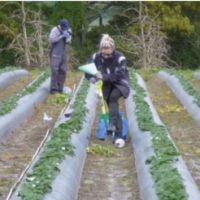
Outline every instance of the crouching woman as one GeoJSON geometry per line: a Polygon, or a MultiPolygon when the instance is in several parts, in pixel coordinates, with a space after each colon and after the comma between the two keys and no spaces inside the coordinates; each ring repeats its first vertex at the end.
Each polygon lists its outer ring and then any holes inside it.
{"type": "Polygon", "coordinates": [[[102,38],[101,38],[99,47],[99,51],[93,54],[89,62],[95,64],[98,72],[94,77],[86,73],[86,77],[92,84],[99,80],[102,80],[103,84],[102,88],[104,100],[106,101],[109,111],[109,126],[107,132],[110,133],[115,132],[116,138],[122,138],[122,122],[121,118],[119,114],[119,102],[120,97],[127,98],[130,92],[129,81],[129,77],[127,67],[126,59],[124,55],[120,52],[115,49],[115,43],[113,39],[107,34],[103,34],[102,38]]]}

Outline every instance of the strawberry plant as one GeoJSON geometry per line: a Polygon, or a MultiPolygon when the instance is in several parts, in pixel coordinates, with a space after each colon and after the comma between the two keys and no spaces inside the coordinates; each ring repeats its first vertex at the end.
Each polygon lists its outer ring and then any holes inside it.
{"type": "Polygon", "coordinates": [[[35,92],[38,87],[49,77],[50,72],[48,71],[46,71],[37,78],[32,84],[27,86],[21,91],[17,93],[12,95],[13,96],[9,96],[0,102],[0,115],[4,115],[8,113],[14,109],[17,105],[18,100],[24,96],[31,93],[35,92]]]}
{"type": "Polygon", "coordinates": [[[183,75],[175,70],[171,69],[166,69],[165,71],[169,73],[170,75],[174,75],[180,82],[184,89],[189,95],[193,96],[194,100],[194,104],[195,102],[199,107],[200,105],[200,94],[197,89],[193,86],[194,85],[190,83],[190,81],[185,78],[184,77],[183,75]]]}
{"type": "Polygon", "coordinates": [[[31,172],[28,173],[25,180],[23,182],[19,194],[23,200],[40,200],[44,198],[44,194],[51,191],[51,185],[56,176],[59,172],[59,166],[64,159],[66,155],[74,156],[74,147],[71,143],[71,135],[74,133],[79,133],[82,127],[87,110],[85,106],[85,101],[87,93],[88,87],[88,81],[85,80],[81,86],[76,96],[76,98],[72,106],[73,111],[70,119],[66,122],[62,123],[51,131],[51,136],[50,140],[46,143],[42,152],[39,159],[38,159],[31,172]]]}
{"type": "Polygon", "coordinates": [[[133,96],[133,100],[135,101],[136,107],[136,114],[139,127],[141,131],[147,131],[151,133],[152,137],[152,146],[154,150],[154,155],[147,160],[146,159],[146,164],[150,165],[150,172],[154,180],[155,188],[156,188],[156,192],[160,200],[186,200],[188,195],[186,193],[182,178],[173,163],[178,159],[179,153],[173,143],[168,136],[168,133],[166,127],[161,125],[156,124],[153,119],[152,113],[147,102],[144,100],[146,96],[145,90],[137,83],[137,79],[136,75],[134,71],[130,69],[130,78],[131,86],[135,92],[133,96]]]}

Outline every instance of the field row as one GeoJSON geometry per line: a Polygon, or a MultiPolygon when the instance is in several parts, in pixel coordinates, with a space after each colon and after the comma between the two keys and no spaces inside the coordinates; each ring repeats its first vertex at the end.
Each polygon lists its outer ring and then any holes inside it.
{"type": "MultiPolygon", "coordinates": [[[[131,94],[127,100],[120,102],[121,108],[126,115],[129,123],[129,136],[124,149],[116,149],[107,141],[98,143],[95,134],[97,124],[98,100],[94,87],[82,78],[67,104],[66,97],[60,96],[45,97],[42,103],[33,106],[34,110],[31,117],[27,115],[20,121],[21,125],[14,129],[9,124],[3,125],[2,119],[10,115],[9,119],[15,115],[11,124],[19,119],[22,114],[13,112],[20,106],[19,101],[27,95],[38,92],[41,84],[45,81],[42,74],[18,94],[3,96],[0,104],[1,110],[0,125],[10,128],[1,133],[2,137],[8,135],[1,145],[2,152],[1,157],[1,168],[0,175],[2,182],[0,189],[2,200],[8,195],[8,199],[30,199],[34,200],[43,199],[77,199],[81,200],[100,199],[117,199],[168,200],[199,200],[200,179],[199,138],[199,126],[200,118],[199,113],[200,98],[199,94],[200,83],[195,79],[177,71],[167,70],[157,73],[140,71],[141,77],[135,70],[130,70],[131,94]],[[42,116],[47,110],[49,115],[54,117],[51,123],[44,123],[42,116]],[[34,126],[39,132],[37,136],[33,131],[27,130],[34,126]],[[60,112],[59,119],[52,115],[58,116],[60,112]],[[12,96],[12,101],[7,100],[12,96]],[[38,121],[35,121],[36,116],[38,116],[38,121]],[[36,150],[34,157],[30,159],[36,150]],[[26,170],[22,173],[28,163],[26,170]],[[8,101],[9,106],[5,106],[8,101]],[[41,130],[37,129],[41,126],[41,130]]],[[[70,83],[77,84],[80,76],[70,83]]],[[[30,107],[25,111],[22,105],[23,113],[29,113],[30,107]]],[[[27,103],[25,98],[23,105],[27,103]]]]}

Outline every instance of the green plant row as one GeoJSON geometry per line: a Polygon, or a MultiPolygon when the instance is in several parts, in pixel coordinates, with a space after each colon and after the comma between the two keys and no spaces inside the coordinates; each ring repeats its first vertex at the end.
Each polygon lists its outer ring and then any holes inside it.
{"type": "Polygon", "coordinates": [[[0,68],[0,74],[5,72],[12,71],[17,69],[21,69],[19,67],[15,67],[10,66],[3,68],[0,68]]]}
{"type": "Polygon", "coordinates": [[[198,92],[198,91],[193,85],[190,81],[185,78],[184,77],[183,75],[175,70],[171,69],[166,69],[165,71],[169,73],[171,75],[173,75],[177,77],[184,89],[188,94],[194,97],[194,103],[196,103],[200,108],[200,92],[198,92]]]}
{"type": "Polygon", "coordinates": [[[51,191],[51,185],[56,175],[60,172],[58,167],[65,157],[67,155],[74,156],[74,147],[71,143],[71,137],[72,133],[79,133],[82,128],[83,123],[87,112],[87,108],[85,106],[85,101],[87,93],[88,88],[88,81],[84,80],[84,81],[80,88],[78,92],[74,103],[72,106],[73,112],[70,119],[66,122],[61,124],[56,128],[51,131],[51,137],[44,147],[44,149],[39,159],[34,166],[32,172],[29,173],[23,183],[21,188],[19,192],[19,196],[24,200],[42,200],[45,194],[46,193],[51,191]]]}
{"type": "Polygon", "coordinates": [[[0,116],[3,115],[4,115],[12,111],[17,105],[18,100],[24,96],[28,94],[32,93],[48,78],[50,74],[50,70],[46,71],[36,79],[36,81],[32,82],[34,83],[30,85],[25,87],[24,89],[17,93],[12,95],[13,96],[9,96],[0,102],[0,116]]]}
{"type": "Polygon", "coordinates": [[[187,200],[187,194],[184,187],[182,178],[181,177],[177,170],[173,165],[174,161],[175,163],[179,154],[179,153],[171,140],[169,139],[167,130],[165,126],[159,125],[154,122],[151,110],[150,110],[149,106],[145,100],[146,94],[144,89],[138,85],[136,75],[134,71],[130,69],[130,79],[131,87],[134,89],[135,93],[133,96],[134,101],[136,105],[136,109],[137,121],[138,121],[140,130],[150,132],[152,136],[152,143],[155,155],[146,160],[146,164],[150,165],[150,171],[154,180],[156,192],[160,200],[187,200]]]}

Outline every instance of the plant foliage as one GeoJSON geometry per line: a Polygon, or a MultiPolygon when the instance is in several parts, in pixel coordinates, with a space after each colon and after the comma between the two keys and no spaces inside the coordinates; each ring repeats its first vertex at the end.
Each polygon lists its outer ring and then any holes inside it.
{"type": "Polygon", "coordinates": [[[87,108],[85,106],[85,99],[87,94],[88,86],[88,81],[84,80],[78,92],[74,103],[72,106],[73,111],[70,119],[52,130],[50,140],[46,143],[42,152],[39,158],[31,171],[27,175],[25,180],[23,182],[19,194],[23,200],[42,200],[45,194],[46,193],[51,191],[52,182],[58,174],[60,170],[59,167],[61,163],[65,158],[65,155],[74,156],[74,151],[73,151],[75,147],[71,144],[71,135],[74,133],[79,133],[82,128],[85,116],[87,112],[87,108]]]}
{"type": "Polygon", "coordinates": [[[19,100],[21,98],[36,91],[37,88],[49,77],[50,71],[45,71],[47,72],[42,73],[39,77],[34,80],[31,85],[26,86],[24,89],[17,93],[12,95],[13,96],[9,96],[1,101],[0,102],[0,116],[3,115],[4,115],[10,112],[16,107],[19,100]]]}
{"type": "Polygon", "coordinates": [[[130,77],[131,85],[136,94],[132,95],[136,105],[136,113],[139,126],[140,130],[150,132],[152,137],[152,142],[154,151],[154,155],[147,160],[146,159],[146,164],[150,165],[150,171],[154,180],[156,191],[158,196],[160,200],[187,200],[187,195],[183,181],[174,164],[178,159],[179,153],[172,141],[168,136],[168,132],[165,126],[162,126],[155,123],[149,106],[145,100],[146,94],[145,90],[137,83],[137,79],[136,75],[134,71],[130,69],[130,77]]]}

